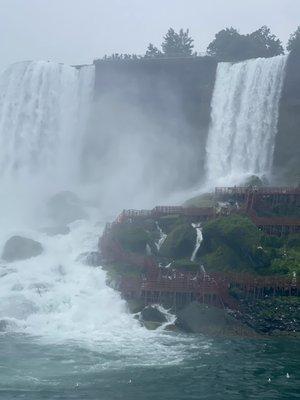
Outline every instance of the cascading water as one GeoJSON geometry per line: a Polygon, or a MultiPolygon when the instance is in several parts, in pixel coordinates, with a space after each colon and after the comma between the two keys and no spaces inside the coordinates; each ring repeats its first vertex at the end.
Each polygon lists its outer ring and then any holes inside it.
{"type": "MultiPolygon", "coordinates": [[[[99,210],[89,207],[85,209],[90,216],[87,220],[78,220],[69,224],[70,234],[49,236],[42,228],[51,221],[43,215],[42,211],[49,196],[62,189],[69,188],[83,192],[87,192],[87,186],[80,187],[80,163],[85,127],[92,103],[94,67],[75,68],[50,62],[19,62],[10,67],[0,78],[0,177],[3,194],[0,200],[0,258],[5,241],[13,235],[20,235],[39,241],[43,247],[43,252],[40,256],[7,264],[0,260],[0,336],[2,327],[7,331],[41,337],[51,342],[68,342],[75,340],[97,349],[101,352],[103,365],[134,363],[157,363],[163,354],[166,363],[179,361],[181,356],[177,349],[163,346],[167,339],[162,332],[150,332],[141,327],[137,320],[127,312],[126,305],[118,293],[106,285],[106,276],[102,268],[94,268],[83,264],[79,255],[84,252],[95,250],[102,227],[99,223],[99,210]],[[143,352],[145,337],[151,343],[152,353],[143,352]]],[[[100,215],[100,219],[106,221],[106,215],[100,215]]]]}
{"type": "Polygon", "coordinates": [[[196,234],[197,232],[195,247],[192,254],[190,259],[192,262],[195,261],[197,254],[198,251],[201,245],[203,239],[202,230],[201,224],[196,224],[194,223],[193,222],[192,227],[196,229],[196,234]]]}
{"type": "Polygon", "coordinates": [[[206,149],[206,163],[207,181],[209,185],[224,184],[234,184],[239,182],[251,175],[269,175],[271,171],[275,139],[277,131],[278,110],[280,97],[283,84],[284,74],[287,56],[279,56],[271,58],[260,58],[237,63],[218,63],[216,79],[212,101],[211,122],[206,149]]]}
{"type": "Polygon", "coordinates": [[[93,85],[93,67],[86,67],[79,69],[51,62],[38,61],[40,62],[22,62],[14,64],[5,71],[0,78],[0,176],[10,177],[20,175],[24,178],[26,174],[57,177],[70,178],[70,172],[73,172],[79,157],[81,133],[84,128],[82,124],[93,85]]]}

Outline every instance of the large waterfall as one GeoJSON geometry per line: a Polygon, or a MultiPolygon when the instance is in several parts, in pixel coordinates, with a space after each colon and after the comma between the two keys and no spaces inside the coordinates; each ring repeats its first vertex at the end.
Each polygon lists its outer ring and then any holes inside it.
{"type": "Polygon", "coordinates": [[[218,63],[216,79],[212,101],[211,122],[206,149],[207,155],[206,164],[207,180],[209,184],[228,184],[237,183],[250,175],[255,174],[260,176],[271,173],[274,144],[277,128],[279,102],[283,83],[285,67],[287,56],[279,56],[271,58],[260,58],[237,63],[218,63]]]}
{"type": "Polygon", "coordinates": [[[94,67],[85,67],[78,69],[58,63],[40,61],[36,62],[22,62],[11,65],[0,77],[0,176],[7,177],[31,174],[58,176],[70,177],[70,173],[76,169],[76,163],[80,157],[81,137],[84,127],[85,117],[92,93],[94,78],[94,67]]]}
{"type": "MultiPolygon", "coordinates": [[[[150,332],[141,327],[136,319],[127,312],[125,301],[121,299],[119,293],[106,285],[106,274],[102,269],[84,265],[83,253],[96,250],[99,236],[106,220],[111,217],[98,207],[101,200],[100,195],[94,200],[92,189],[78,178],[88,113],[92,105],[94,67],[83,67],[79,69],[56,63],[40,61],[17,63],[8,68],[0,78],[0,183],[1,187],[0,210],[0,340],[3,326],[8,333],[26,335],[29,341],[38,336],[48,343],[76,343],[100,352],[101,356],[97,361],[101,368],[111,365],[143,363],[151,364],[175,362],[180,355],[178,348],[163,345],[168,340],[162,331],[150,332]],[[46,211],[48,198],[60,190],[71,189],[85,197],[81,203],[87,218],[69,223],[67,232],[53,234],[53,221],[46,211]],[[10,262],[1,260],[4,244],[13,234],[39,241],[43,248],[42,254],[36,257],[10,262]],[[144,344],[145,337],[151,349],[151,355],[144,344]]],[[[99,187],[104,193],[103,182],[98,182],[99,187]]]]}

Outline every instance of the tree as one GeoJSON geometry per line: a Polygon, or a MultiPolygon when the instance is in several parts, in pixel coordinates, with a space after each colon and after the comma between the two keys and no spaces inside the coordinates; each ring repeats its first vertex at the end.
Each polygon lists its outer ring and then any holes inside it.
{"type": "Polygon", "coordinates": [[[210,43],[207,49],[207,53],[221,61],[240,61],[242,60],[260,57],[272,57],[283,53],[283,48],[279,39],[275,35],[271,34],[270,30],[267,26],[263,26],[250,34],[242,35],[235,29],[233,27],[222,30],[215,35],[215,39],[210,43]]]}
{"type": "Polygon", "coordinates": [[[193,44],[193,39],[189,35],[189,30],[183,31],[183,29],[180,29],[179,33],[176,33],[173,28],[170,28],[167,33],[164,37],[164,40],[162,44],[162,49],[165,56],[172,57],[188,57],[192,55],[194,45],[193,44]]]}
{"type": "Polygon", "coordinates": [[[299,52],[300,54],[300,27],[299,25],[295,32],[290,35],[287,46],[287,50],[291,52],[299,52]]]}
{"type": "Polygon", "coordinates": [[[150,43],[147,48],[145,55],[146,58],[153,58],[160,57],[162,56],[162,52],[155,46],[151,43],[150,43]]]}
{"type": "Polygon", "coordinates": [[[253,32],[249,35],[247,35],[249,39],[249,47],[253,52],[253,57],[271,57],[279,55],[285,53],[280,40],[273,33],[272,35],[270,29],[266,26],[262,26],[261,28],[253,32]]]}
{"type": "Polygon", "coordinates": [[[217,33],[214,40],[208,45],[207,49],[207,53],[212,56],[217,58],[222,61],[239,61],[241,58],[241,54],[243,51],[244,40],[242,35],[240,35],[236,29],[232,27],[221,30],[217,33]]]}

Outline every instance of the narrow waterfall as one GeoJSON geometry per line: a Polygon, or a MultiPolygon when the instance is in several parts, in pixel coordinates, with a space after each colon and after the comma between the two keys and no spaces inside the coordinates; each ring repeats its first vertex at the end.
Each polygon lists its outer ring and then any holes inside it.
{"type": "Polygon", "coordinates": [[[221,184],[235,184],[253,174],[260,175],[269,175],[271,171],[275,139],[277,131],[279,101],[283,84],[284,74],[287,56],[278,56],[271,58],[260,58],[237,63],[218,63],[216,79],[211,106],[211,123],[206,146],[206,164],[207,182],[212,185],[221,184]]]}
{"type": "Polygon", "coordinates": [[[197,224],[193,223],[192,226],[192,227],[196,229],[197,236],[196,239],[195,247],[192,254],[190,259],[192,262],[195,261],[197,253],[201,245],[203,239],[202,230],[201,224],[197,224]]]}
{"type": "Polygon", "coordinates": [[[7,177],[19,175],[34,174],[58,176],[65,175],[69,178],[71,172],[73,172],[80,157],[81,142],[81,135],[84,128],[85,118],[92,93],[94,78],[94,66],[85,67],[78,69],[58,63],[42,61],[34,62],[30,61],[13,64],[0,76],[0,176],[7,177]]]}
{"type": "Polygon", "coordinates": [[[156,223],[157,229],[159,233],[159,239],[156,243],[157,251],[161,250],[160,249],[167,237],[167,234],[165,234],[159,225],[157,221],[156,223]]]}

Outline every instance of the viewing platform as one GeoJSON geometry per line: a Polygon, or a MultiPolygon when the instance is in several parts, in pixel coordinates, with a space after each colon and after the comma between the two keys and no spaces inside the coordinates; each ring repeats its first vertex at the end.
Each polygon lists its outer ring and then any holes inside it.
{"type": "Polygon", "coordinates": [[[204,274],[200,272],[194,273],[179,272],[172,270],[162,273],[160,269],[155,277],[144,275],[140,279],[134,278],[122,278],[119,289],[125,299],[142,299],[145,305],[154,304],[164,302],[178,306],[184,305],[195,300],[200,303],[214,305],[220,307],[228,307],[232,309],[239,309],[239,302],[229,294],[231,289],[239,289],[245,298],[255,300],[279,295],[282,296],[298,296],[300,291],[300,286],[295,278],[267,276],[263,277],[246,274],[216,273],[204,274]]]}

